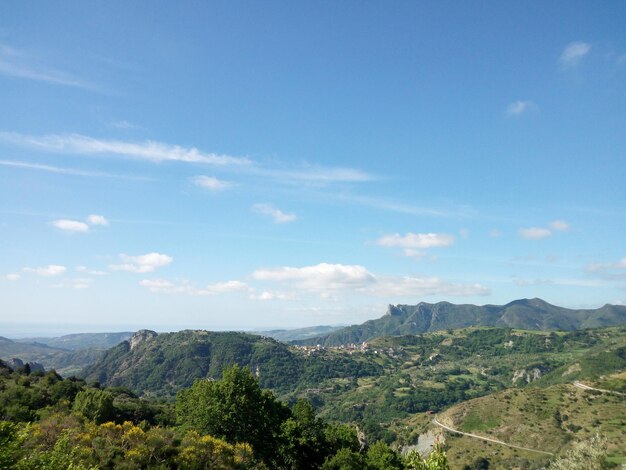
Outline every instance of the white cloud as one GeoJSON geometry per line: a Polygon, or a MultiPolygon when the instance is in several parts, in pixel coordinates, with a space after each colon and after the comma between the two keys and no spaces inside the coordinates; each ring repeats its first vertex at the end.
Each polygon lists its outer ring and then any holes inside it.
{"type": "Polygon", "coordinates": [[[307,182],[317,184],[342,183],[353,183],[373,181],[375,177],[361,170],[350,168],[331,168],[309,165],[299,169],[277,169],[253,167],[249,169],[250,174],[281,180],[287,183],[301,184],[303,182],[307,182]]]}
{"type": "Polygon", "coordinates": [[[78,221],[66,219],[60,219],[52,222],[53,226],[60,230],[68,232],[74,232],[85,233],[89,231],[89,227],[86,223],[78,221]]]}
{"type": "Polygon", "coordinates": [[[191,163],[200,163],[216,165],[247,165],[251,163],[248,159],[202,152],[194,147],[185,147],[152,141],[138,142],[99,139],[77,134],[61,135],[46,135],[41,137],[10,132],[0,132],[0,139],[10,143],[40,150],[55,152],[86,155],[97,154],[116,155],[128,158],[145,160],[157,163],[167,161],[177,161],[191,163]]]}
{"type": "Polygon", "coordinates": [[[273,218],[275,223],[286,223],[291,222],[297,220],[297,216],[292,213],[285,213],[269,204],[254,204],[251,209],[256,213],[269,216],[273,218]]]}
{"type": "MultiPolygon", "coordinates": [[[[97,138],[76,134],[56,134],[36,136],[12,132],[0,132],[0,140],[16,145],[42,151],[82,155],[115,155],[126,158],[144,160],[158,163],[168,161],[173,161],[235,167],[239,173],[276,180],[282,183],[301,185],[305,183],[317,186],[340,183],[355,183],[373,181],[375,177],[361,170],[352,168],[324,167],[313,165],[306,165],[296,168],[275,168],[265,167],[247,158],[203,152],[194,147],[186,147],[153,141],[136,142],[97,138]]],[[[62,169],[41,165],[13,162],[14,166],[73,174],[89,174],[80,170],[62,169]]],[[[102,174],[97,174],[94,176],[109,176],[102,174]]]]}
{"type": "Polygon", "coordinates": [[[208,285],[204,288],[199,291],[199,295],[211,295],[234,292],[249,291],[249,286],[245,283],[240,281],[234,280],[223,282],[208,285]]]}
{"type": "Polygon", "coordinates": [[[108,274],[107,272],[98,270],[91,270],[89,269],[85,266],[78,266],[74,269],[78,272],[85,273],[92,275],[99,276],[103,276],[108,274]]]}
{"type": "Polygon", "coordinates": [[[173,261],[173,258],[167,255],[154,252],[143,255],[135,256],[131,256],[124,254],[119,255],[122,261],[122,264],[118,264],[110,265],[110,269],[114,271],[125,271],[137,273],[144,273],[153,272],[156,268],[168,265],[173,261]]]}
{"type": "Polygon", "coordinates": [[[563,220],[555,220],[549,224],[550,228],[556,231],[569,231],[570,229],[570,224],[567,222],[563,220]]]}
{"type": "Polygon", "coordinates": [[[214,177],[208,176],[200,175],[192,178],[192,180],[195,185],[211,191],[218,191],[226,189],[231,187],[232,183],[220,180],[214,177]]]}
{"type": "Polygon", "coordinates": [[[361,287],[370,283],[375,282],[375,277],[362,266],[356,265],[350,265],[319,263],[321,264],[299,268],[291,267],[281,267],[269,269],[261,269],[252,273],[252,278],[256,280],[267,281],[294,282],[297,287],[301,289],[314,290],[331,290],[361,287]]]}
{"type": "Polygon", "coordinates": [[[568,44],[562,53],[559,59],[559,63],[563,69],[574,67],[579,64],[583,57],[584,57],[589,53],[591,49],[591,45],[588,43],[579,41],[568,44]]]}
{"type": "Polygon", "coordinates": [[[114,121],[109,123],[109,126],[119,129],[127,130],[134,129],[143,129],[143,127],[132,123],[125,120],[120,120],[118,121],[114,121]]]}
{"type": "Polygon", "coordinates": [[[383,277],[375,284],[365,289],[365,292],[371,295],[389,297],[399,296],[406,297],[406,296],[417,297],[435,295],[468,296],[486,295],[490,294],[490,289],[477,283],[473,284],[460,284],[447,282],[436,277],[412,277],[383,277]]]}
{"type": "Polygon", "coordinates": [[[104,217],[105,216],[92,214],[87,217],[87,220],[90,225],[109,226],[109,221],[104,217]]]}
{"type": "Polygon", "coordinates": [[[152,179],[150,178],[138,176],[113,174],[102,172],[85,171],[83,170],[45,165],[19,161],[5,160],[0,160],[0,165],[11,167],[31,170],[42,171],[59,174],[64,174],[77,176],[111,178],[121,179],[143,181],[148,181],[152,179]]]}
{"type": "Polygon", "coordinates": [[[170,281],[161,279],[148,279],[140,281],[139,284],[154,293],[178,294],[200,296],[206,296],[238,292],[247,292],[252,290],[246,283],[235,280],[210,284],[203,288],[198,288],[188,281],[184,280],[174,283],[170,281]]]}
{"type": "Polygon", "coordinates": [[[455,237],[449,234],[433,233],[412,233],[410,232],[403,236],[398,234],[385,235],[376,241],[378,245],[389,247],[395,247],[424,249],[436,247],[444,247],[452,245],[455,241],[455,237]]]}
{"type": "Polygon", "coordinates": [[[489,236],[493,238],[498,238],[503,236],[503,234],[500,230],[496,229],[493,229],[489,231],[489,236]]]}
{"type": "Polygon", "coordinates": [[[297,296],[292,292],[264,291],[259,294],[254,294],[250,296],[250,300],[271,301],[275,301],[294,300],[297,296]]]}
{"type": "Polygon", "coordinates": [[[36,274],[43,277],[50,277],[57,276],[61,275],[65,273],[67,269],[65,266],[59,265],[48,265],[43,267],[31,268],[27,267],[22,269],[22,271],[36,274]]]}
{"type": "Polygon", "coordinates": [[[518,116],[522,114],[531,110],[534,106],[531,101],[516,101],[508,105],[506,112],[507,116],[518,116]]]}
{"type": "Polygon", "coordinates": [[[181,290],[181,286],[177,286],[171,282],[166,280],[158,279],[147,279],[139,282],[140,285],[147,288],[152,292],[157,293],[182,293],[186,290],[181,290]]]}
{"type": "Polygon", "coordinates": [[[554,220],[546,227],[535,227],[523,228],[519,230],[519,235],[523,238],[531,240],[536,240],[543,239],[553,236],[554,231],[565,232],[570,230],[570,224],[563,220],[554,220]]]}
{"type": "Polygon", "coordinates": [[[522,238],[532,240],[537,240],[547,238],[553,235],[550,229],[539,227],[530,227],[528,228],[523,228],[519,230],[519,233],[522,238]]]}
{"type": "Polygon", "coordinates": [[[335,298],[335,294],[330,293],[346,292],[359,293],[367,295],[388,297],[399,296],[421,296],[437,294],[459,296],[484,295],[489,294],[489,289],[479,284],[458,284],[445,281],[435,277],[417,277],[377,276],[368,271],[365,267],[357,265],[346,265],[322,263],[317,265],[299,268],[285,267],[257,270],[251,276],[256,280],[281,282],[293,285],[297,289],[316,292],[323,298],[335,298]]]}
{"type": "Polygon", "coordinates": [[[22,276],[18,273],[10,273],[6,275],[5,278],[10,281],[16,281],[20,279],[21,277],[22,276]]]}
{"type": "Polygon", "coordinates": [[[94,85],[73,76],[71,74],[41,65],[21,51],[5,45],[0,45],[0,74],[8,76],[44,82],[52,84],[80,88],[98,92],[98,88],[94,85]]]}
{"type": "Polygon", "coordinates": [[[604,263],[592,263],[587,265],[586,269],[590,272],[594,272],[612,270],[617,270],[626,269],[626,256],[616,262],[604,263]]]}

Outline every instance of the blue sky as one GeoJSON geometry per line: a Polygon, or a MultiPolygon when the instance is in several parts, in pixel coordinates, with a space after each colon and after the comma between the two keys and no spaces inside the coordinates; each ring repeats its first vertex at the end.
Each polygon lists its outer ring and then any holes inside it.
{"type": "Polygon", "coordinates": [[[626,302],[626,190],[626,5],[622,2],[392,2],[68,2],[7,2],[0,6],[0,290],[2,301],[0,324],[6,334],[148,328],[171,330],[183,328],[244,329],[362,322],[383,315],[387,304],[449,301],[456,303],[503,304],[515,299],[537,297],[571,308],[626,302]]]}

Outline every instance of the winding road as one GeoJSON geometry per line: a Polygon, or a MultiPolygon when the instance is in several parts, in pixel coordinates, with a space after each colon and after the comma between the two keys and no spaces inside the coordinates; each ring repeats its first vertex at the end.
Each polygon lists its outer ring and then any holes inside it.
{"type": "Polygon", "coordinates": [[[434,424],[441,427],[447,431],[490,442],[521,450],[533,452],[553,456],[554,454],[550,452],[533,449],[515,445],[494,439],[486,437],[460,431],[443,424],[435,418],[433,421],[434,424]]]}
{"type": "Polygon", "coordinates": [[[578,381],[576,381],[572,383],[576,387],[583,390],[597,391],[599,392],[613,394],[621,396],[626,396],[626,393],[619,392],[610,390],[594,388],[584,384],[578,381]]]}
{"type": "MultiPolygon", "coordinates": [[[[554,454],[550,452],[528,448],[507,443],[502,441],[487,437],[460,431],[450,427],[442,423],[435,417],[432,423],[450,432],[497,444],[517,449],[554,456],[554,454]]],[[[597,391],[603,393],[615,394],[622,396],[626,396],[626,393],[609,390],[594,388],[575,380],[572,385],[578,389],[590,391],[597,391]]]]}

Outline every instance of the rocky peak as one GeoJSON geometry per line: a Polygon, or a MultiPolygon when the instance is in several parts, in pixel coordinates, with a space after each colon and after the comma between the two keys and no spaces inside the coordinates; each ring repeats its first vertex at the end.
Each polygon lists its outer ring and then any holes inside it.
{"type": "Polygon", "coordinates": [[[133,334],[129,340],[130,346],[131,351],[139,344],[143,342],[148,341],[154,338],[158,335],[155,331],[150,330],[142,329],[133,334]]]}

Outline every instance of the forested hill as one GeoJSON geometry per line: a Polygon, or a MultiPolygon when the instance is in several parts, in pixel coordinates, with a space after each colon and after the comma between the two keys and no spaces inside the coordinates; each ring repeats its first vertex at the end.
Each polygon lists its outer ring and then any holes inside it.
{"type": "Polygon", "coordinates": [[[320,337],[291,342],[294,344],[335,346],[343,344],[358,343],[382,336],[414,334],[475,326],[487,326],[508,327],[517,329],[550,331],[559,330],[571,331],[578,329],[614,326],[626,324],[626,306],[606,305],[597,309],[569,309],[552,305],[539,298],[514,301],[502,306],[494,305],[477,306],[469,304],[457,305],[446,302],[440,302],[435,304],[423,303],[416,305],[390,305],[387,312],[383,317],[357,325],[350,326],[320,337]]]}
{"type": "Polygon", "coordinates": [[[141,394],[165,396],[172,396],[181,388],[191,386],[196,379],[221,377],[223,370],[235,364],[248,368],[257,375],[261,386],[280,392],[291,391],[301,386],[317,386],[321,380],[336,377],[359,377],[377,375],[383,371],[381,367],[362,358],[340,356],[325,358],[310,356],[292,351],[287,345],[268,337],[235,332],[213,332],[201,330],[187,330],[174,333],[157,333],[147,330],[141,330],[124,342],[107,351],[102,359],[82,371],[81,375],[89,382],[97,382],[109,386],[124,386],[141,394]]]}

